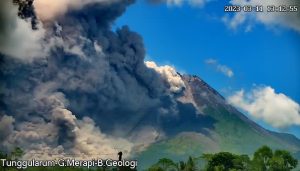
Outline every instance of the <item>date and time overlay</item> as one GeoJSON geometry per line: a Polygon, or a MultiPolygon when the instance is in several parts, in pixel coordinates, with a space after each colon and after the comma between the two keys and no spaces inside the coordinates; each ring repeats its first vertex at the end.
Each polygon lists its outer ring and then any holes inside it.
{"type": "Polygon", "coordinates": [[[271,12],[298,12],[299,8],[299,6],[297,5],[253,5],[243,5],[245,6],[239,5],[225,5],[224,8],[224,12],[271,12]]]}

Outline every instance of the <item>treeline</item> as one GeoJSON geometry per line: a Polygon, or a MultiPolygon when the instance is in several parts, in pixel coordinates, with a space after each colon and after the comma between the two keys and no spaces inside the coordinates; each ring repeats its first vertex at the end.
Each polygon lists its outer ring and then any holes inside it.
{"type": "MultiPolygon", "coordinates": [[[[214,154],[203,154],[202,156],[194,158],[190,157],[185,161],[175,162],[167,158],[162,158],[145,171],[291,171],[297,167],[298,162],[288,151],[284,150],[278,150],[272,151],[272,149],[267,146],[263,146],[256,151],[251,159],[248,155],[240,155],[234,154],[227,152],[221,152],[214,154]]],[[[30,167],[22,170],[29,171],[85,171],[89,170],[98,171],[134,171],[128,167],[123,167],[107,168],[103,167],[87,169],[88,168],[64,167],[30,167]]],[[[22,157],[23,153],[22,149],[16,147],[12,152],[8,154],[0,153],[0,159],[14,160],[22,157]]],[[[0,165],[0,171],[14,171],[21,170],[13,167],[7,167],[0,165]]]]}
{"type": "Polygon", "coordinates": [[[297,167],[298,161],[288,151],[284,150],[278,150],[272,151],[272,149],[267,146],[263,146],[257,150],[254,154],[252,159],[247,155],[238,155],[227,152],[221,152],[214,154],[203,154],[202,156],[195,158],[190,157],[185,161],[175,162],[170,159],[164,158],[160,159],[157,163],[151,166],[147,171],[291,171],[297,167]]]}

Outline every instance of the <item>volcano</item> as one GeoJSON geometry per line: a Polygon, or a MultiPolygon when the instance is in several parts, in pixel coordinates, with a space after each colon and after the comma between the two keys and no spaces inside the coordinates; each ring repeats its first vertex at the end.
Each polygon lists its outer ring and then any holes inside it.
{"type": "Polygon", "coordinates": [[[255,150],[264,145],[268,145],[274,149],[286,149],[292,152],[295,156],[299,155],[300,147],[300,140],[292,134],[280,133],[267,130],[248,118],[234,107],[232,105],[228,104],[225,98],[198,76],[184,75],[180,77],[185,81],[186,89],[182,97],[178,98],[178,100],[188,103],[202,112],[200,113],[194,113],[194,117],[191,117],[191,114],[185,111],[179,114],[181,119],[175,123],[164,125],[166,129],[176,131],[171,133],[166,138],[151,145],[144,151],[138,154],[140,167],[144,168],[148,167],[159,159],[164,157],[172,159],[176,161],[184,160],[190,156],[197,157],[201,156],[204,153],[213,153],[222,151],[226,151],[235,153],[252,155],[255,150]],[[201,118],[200,121],[196,119],[201,118]]]}

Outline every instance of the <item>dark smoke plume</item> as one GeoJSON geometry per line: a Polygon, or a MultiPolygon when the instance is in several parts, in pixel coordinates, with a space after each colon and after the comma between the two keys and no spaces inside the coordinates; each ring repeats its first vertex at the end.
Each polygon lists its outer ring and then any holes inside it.
{"type": "MultiPolygon", "coordinates": [[[[116,18],[123,14],[128,6],[134,2],[133,0],[98,1],[73,8],[50,20],[38,20],[31,1],[26,1],[25,5],[21,3],[15,19],[18,23],[20,19],[30,23],[33,29],[32,34],[43,31],[42,38],[37,40],[46,54],[30,58],[17,56],[5,50],[6,46],[0,49],[1,60],[0,77],[1,82],[0,101],[0,123],[7,126],[0,129],[2,139],[1,146],[9,150],[14,146],[19,146],[25,149],[27,158],[33,157],[36,152],[42,152],[41,158],[51,158],[50,152],[63,156],[68,153],[80,155],[87,158],[93,153],[116,153],[115,146],[120,146],[130,154],[137,142],[151,143],[157,140],[165,132],[175,132],[170,128],[181,119],[186,111],[193,114],[197,111],[191,106],[187,106],[177,101],[175,97],[184,89],[176,88],[177,94],[170,90],[172,81],[165,78],[171,76],[176,77],[175,84],[183,84],[176,72],[169,68],[147,67],[144,62],[145,50],[141,36],[125,26],[113,31],[111,27],[116,18]],[[165,69],[169,72],[158,72],[165,69]],[[40,27],[35,25],[40,22],[40,27]]],[[[9,42],[10,36],[1,39],[9,42]]],[[[196,117],[187,115],[187,117],[196,117]]]]}

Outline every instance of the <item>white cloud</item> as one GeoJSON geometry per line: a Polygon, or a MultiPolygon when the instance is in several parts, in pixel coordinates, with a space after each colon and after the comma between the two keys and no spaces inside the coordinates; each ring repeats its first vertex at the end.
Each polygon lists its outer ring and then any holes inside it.
{"type": "Polygon", "coordinates": [[[231,18],[227,15],[223,16],[222,21],[230,28],[234,30],[236,30],[238,26],[239,26],[245,22],[246,18],[246,14],[244,13],[238,13],[231,18]]]}
{"type": "Polygon", "coordinates": [[[207,60],[206,58],[205,63],[210,64],[217,64],[217,60],[210,58],[208,59],[207,60]]]}
{"type": "Polygon", "coordinates": [[[148,68],[152,68],[153,69],[157,72],[169,83],[170,87],[170,91],[175,93],[178,92],[182,91],[185,86],[184,82],[181,78],[181,76],[177,73],[175,68],[168,65],[161,66],[157,66],[155,62],[151,61],[146,61],[145,64],[148,68]]]}
{"type": "Polygon", "coordinates": [[[276,93],[272,87],[267,86],[265,87],[254,88],[251,92],[246,93],[243,89],[237,92],[228,98],[228,102],[243,110],[247,112],[256,119],[260,119],[276,128],[282,128],[287,127],[293,125],[300,125],[300,108],[299,104],[287,96],[281,93],[276,93]]]}
{"type": "Polygon", "coordinates": [[[300,22],[299,18],[300,14],[300,9],[296,12],[267,12],[267,6],[272,5],[278,6],[281,5],[287,5],[285,6],[294,5],[298,5],[298,9],[299,7],[300,1],[298,0],[243,0],[231,0],[229,4],[242,6],[249,5],[254,6],[258,5],[262,5],[264,8],[264,12],[242,12],[234,13],[236,14],[232,17],[226,16],[223,17],[223,21],[227,24],[229,28],[234,29],[235,29],[242,25],[242,24],[246,24],[246,31],[249,31],[249,27],[250,28],[256,23],[261,23],[268,27],[274,27],[278,26],[287,28],[300,32],[300,22]]]}
{"type": "Polygon", "coordinates": [[[227,76],[228,77],[233,77],[234,74],[232,70],[228,67],[224,65],[218,65],[217,68],[217,70],[221,72],[227,76]]]}
{"type": "Polygon", "coordinates": [[[225,65],[223,65],[219,63],[218,62],[217,60],[210,58],[211,59],[207,59],[206,58],[205,63],[209,65],[214,66],[217,71],[220,72],[226,76],[230,78],[234,76],[234,71],[233,73],[232,69],[225,65]]]}

